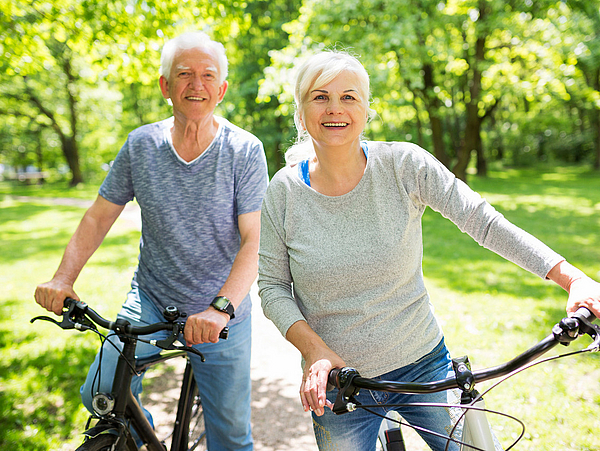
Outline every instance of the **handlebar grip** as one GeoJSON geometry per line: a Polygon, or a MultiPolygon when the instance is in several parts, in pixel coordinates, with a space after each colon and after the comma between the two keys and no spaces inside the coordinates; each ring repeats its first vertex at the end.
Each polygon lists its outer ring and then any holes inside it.
{"type": "Polygon", "coordinates": [[[584,319],[590,322],[593,322],[596,318],[596,317],[590,310],[585,307],[580,307],[573,315],[573,317],[580,319],[584,319]]]}
{"type": "Polygon", "coordinates": [[[329,372],[328,379],[328,384],[329,384],[337,388],[341,388],[340,387],[338,376],[341,370],[341,368],[334,368],[329,372]]]}
{"type": "Polygon", "coordinates": [[[224,327],[221,331],[219,335],[219,338],[222,339],[227,339],[228,337],[229,331],[229,327],[224,327]]]}

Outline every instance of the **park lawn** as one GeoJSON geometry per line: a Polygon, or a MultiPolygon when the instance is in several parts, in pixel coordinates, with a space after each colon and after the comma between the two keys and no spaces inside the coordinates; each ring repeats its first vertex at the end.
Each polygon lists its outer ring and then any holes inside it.
{"type": "MultiPolygon", "coordinates": [[[[75,449],[81,442],[81,433],[88,416],[80,401],[79,390],[98,347],[99,339],[91,334],[63,330],[47,322],[29,323],[31,317],[48,314],[33,301],[35,286],[50,279],[57,267],[65,247],[83,214],[84,208],[52,205],[41,200],[34,202],[18,202],[0,196],[0,241],[2,245],[0,264],[0,284],[3,288],[0,297],[0,450],[40,450],[75,449]]],[[[76,283],[75,289],[82,299],[104,315],[114,317],[127,291],[137,260],[139,233],[134,226],[123,220],[118,220],[99,250],[92,258],[76,283]]],[[[32,196],[47,197],[38,189],[32,190],[32,196]]],[[[92,200],[96,195],[92,192],[82,199],[92,200]]]]}
{"type": "MultiPolygon", "coordinates": [[[[71,449],[77,444],[87,415],[79,403],[78,389],[98,346],[98,340],[89,334],[61,330],[50,323],[29,323],[30,317],[44,313],[34,302],[32,295],[36,285],[50,278],[57,266],[65,246],[83,213],[83,208],[50,205],[40,201],[23,203],[7,196],[16,194],[9,186],[0,186],[0,240],[2,244],[0,263],[0,282],[3,288],[0,297],[0,449],[22,450],[71,449]]],[[[538,278],[482,248],[437,213],[428,210],[424,217],[424,272],[436,313],[445,331],[447,344],[454,356],[469,354],[474,369],[490,366],[512,357],[545,336],[564,313],[565,293],[553,284],[538,278]]],[[[600,280],[600,176],[578,166],[548,170],[512,170],[491,173],[488,179],[471,178],[470,184],[512,221],[539,238],[591,276],[600,280]]],[[[510,379],[486,395],[487,407],[516,416],[528,427],[516,450],[600,450],[600,360],[597,355],[586,354],[539,365],[510,379]]],[[[75,287],[79,295],[103,315],[114,316],[125,294],[136,263],[139,234],[131,224],[119,220],[81,275],[75,287]]],[[[520,430],[514,422],[493,418],[498,436],[506,447],[520,430]]],[[[45,198],[45,188],[29,187],[19,190],[18,194],[45,198]]],[[[83,189],[74,197],[94,199],[95,189],[83,189]]],[[[552,351],[556,354],[579,348],[575,345],[552,351]]],[[[54,188],[57,197],[71,197],[54,188]]],[[[479,386],[482,392],[490,383],[479,386]]]]}

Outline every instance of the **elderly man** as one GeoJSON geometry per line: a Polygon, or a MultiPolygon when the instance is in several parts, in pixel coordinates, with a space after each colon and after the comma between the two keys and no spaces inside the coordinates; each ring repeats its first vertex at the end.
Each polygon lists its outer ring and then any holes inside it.
{"type": "MultiPolygon", "coordinates": [[[[254,136],[213,113],[227,91],[227,60],[223,46],[202,33],[186,33],[166,43],[161,56],[160,85],[163,96],[172,103],[174,117],[133,130],[118,154],[110,171],[100,188],[98,197],[83,218],[67,247],[57,272],[51,280],[36,287],[35,298],[39,305],[60,315],[65,297],[79,298],[72,287],[84,265],[99,246],[127,202],[135,198],[141,207],[142,225],[139,260],[130,291],[119,315],[135,325],[163,321],[162,312],[166,305],[175,305],[189,315],[184,334],[185,341],[207,356],[203,364],[196,356],[190,354],[204,407],[208,447],[212,450],[250,450],[253,446],[250,422],[250,381],[251,303],[248,292],[256,276],[261,204],[268,180],[263,144],[254,136]],[[218,340],[219,332],[227,325],[230,329],[229,340],[218,340]]],[[[98,354],[81,389],[83,403],[91,411],[91,397],[98,391],[110,391],[117,355],[111,344],[105,343],[103,353],[98,354]],[[102,371],[98,372],[100,355],[102,371]]],[[[159,351],[150,345],[138,342],[137,355],[141,357],[159,351]]],[[[141,390],[141,377],[131,384],[137,398],[141,390]]]]}

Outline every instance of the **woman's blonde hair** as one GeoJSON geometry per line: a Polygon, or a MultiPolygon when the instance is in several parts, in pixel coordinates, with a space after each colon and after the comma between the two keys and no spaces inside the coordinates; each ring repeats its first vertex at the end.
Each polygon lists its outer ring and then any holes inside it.
{"type": "Polygon", "coordinates": [[[302,124],[301,120],[305,104],[312,89],[328,84],[343,72],[351,72],[357,76],[359,82],[357,89],[360,100],[365,103],[370,120],[376,113],[369,107],[370,99],[370,81],[368,73],[358,59],[346,52],[337,50],[326,50],[309,57],[298,69],[294,91],[294,98],[296,109],[294,116],[294,120],[298,135],[295,144],[287,150],[285,156],[286,164],[291,165],[299,162],[314,155],[314,150],[308,133],[302,124]]]}

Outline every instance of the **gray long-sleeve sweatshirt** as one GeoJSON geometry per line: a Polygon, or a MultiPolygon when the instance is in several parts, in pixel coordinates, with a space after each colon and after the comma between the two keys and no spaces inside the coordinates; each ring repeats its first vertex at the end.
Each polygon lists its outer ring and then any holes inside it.
{"type": "Polygon", "coordinates": [[[355,188],[345,195],[332,197],[318,193],[299,178],[297,167],[285,167],[273,177],[263,203],[258,285],[264,311],[285,337],[289,327],[298,321],[306,321],[334,352],[366,377],[375,377],[414,362],[432,350],[442,338],[442,331],[433,314],[422,272],[422,215],[427,205],[449,219],[481,245],[543,278],[562,258],[538,240],[509,222],[488,203],[452,174],[428,152],[413,144],[403,143],[368,142],[368,159],[364,175],[355,188]]]}

